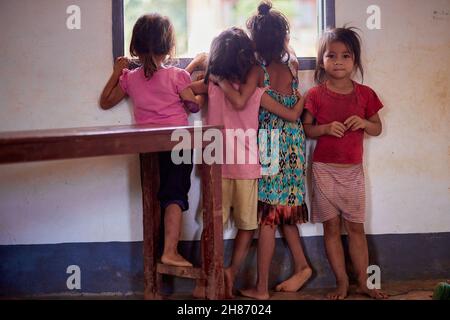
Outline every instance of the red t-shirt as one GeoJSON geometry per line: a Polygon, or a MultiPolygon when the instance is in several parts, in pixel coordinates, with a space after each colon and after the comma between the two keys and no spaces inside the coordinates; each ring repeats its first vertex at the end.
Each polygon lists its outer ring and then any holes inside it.
{"type": "MultiPolygon", "coordinates": [[[[354,90],[348,94],[339,94],[328,89],[325,84],[320,85],[310,89],[306,98],[305,107],[314,117],[318,125],[326,124],[337,121],[342,123],[351,116],[356,115],[364,119],[368,119],[377,113],[383,106],[375,92],[367,86],[353,82],[354,86],[354,90]]],[[[314,151],[313,158],[314,162],[349,164],[357,164],[362,163],[364,130],[360,129],[355,131],[347,130],[342,138],[326,135],[319,137],[314,151]]]]}

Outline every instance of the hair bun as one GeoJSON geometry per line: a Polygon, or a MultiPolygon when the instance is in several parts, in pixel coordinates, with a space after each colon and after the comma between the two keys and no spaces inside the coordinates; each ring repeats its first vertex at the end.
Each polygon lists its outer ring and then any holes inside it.
{"type": "Polygon", "coordinates": [[[263,15],[267,15],[271,9],[272,8],[272,4],[270,2],[266,1],[263,2],[262,1],[258,7],[258,14],[263,15]]]}

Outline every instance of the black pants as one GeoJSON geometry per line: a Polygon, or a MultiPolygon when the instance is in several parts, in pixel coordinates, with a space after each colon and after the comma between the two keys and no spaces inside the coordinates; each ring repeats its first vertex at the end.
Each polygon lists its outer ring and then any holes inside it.
{"type": "Polygon", "coordinates": [[[163,210],[171,204],[178,204],[183,212],[189,209],[188,194],[191,184],[191,178],[190,178],[193,167],[192,160],[192,150],[182,150],[180,153],[181,157],[185,151],[190,153],[191,164],[185,164],[183,163],[178,165],[173,163],[171,157],[171,152],[163,152],[159,153],[160,188],[158,194],[158,198],[160,202],[161,209],[163,210]]]}

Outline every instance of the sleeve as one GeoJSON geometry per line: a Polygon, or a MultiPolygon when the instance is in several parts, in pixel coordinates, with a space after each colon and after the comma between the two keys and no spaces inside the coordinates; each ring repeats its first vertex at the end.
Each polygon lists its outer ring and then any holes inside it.
{"type": "Polygon", "coordinates": [[[313,89],[311,89],[307,92],[305,100],[305,104],[304,108],[310,112],[314,117],[316,117],[318,108],[317,103],[317,91],[314,87],[313,89]]]}
{"type": "Polygon", "coordinates": [[[191,84],[191,79],[190,74],[186,71],[182,69],[178,69],[178,71],[175,75],[174,80],[177,93],[178,94],[179,94],[191,84]]]}
{"type": "Polygon", "coordinates": [[[377,113],[382,107],[383,109],[383,105],[382,103],[375,92],[370,88],[368,88],[367,97],[367,101],[365,111],[365,115],[366,119],[370,118],[371,117],[377,113]]]}
{"type": "Polygon", "coordinates": [[[261,101],[262,97],[268,88],[269,87],[262,87],[264,88],[258,87],[257,87],[253,95],[250,99],[251,99],[253,96],[256,102],[257,102],[258,106],[261,106],[261,101]]]}
{"type": "Polygon", "coordinates": [[[128,69],[123,69],[122,72],[122,74],[119,79],[119,84],[121,88],[124,92],[128,94],[128,79],[130,70],[128,69]]]}

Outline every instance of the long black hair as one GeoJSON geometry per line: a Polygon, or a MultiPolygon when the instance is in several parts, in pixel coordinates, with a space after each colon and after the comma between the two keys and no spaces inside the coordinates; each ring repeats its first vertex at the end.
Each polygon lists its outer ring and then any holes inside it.
{"type": "Polygon", "coordinates": [[[272,5],[270,1],[264,1],[259,4],[257,13],[248,19],[247,24],[247,29],[249,30],[251,38],[254,42],[256,51],[260,59],[262,59],[265,64],[268,65],[273,61],[280,61],[287,56],[287,60],[289,60],[289,52],[286,40],[290,32],[290,28],[288,20],[282,13],[276,10],[272,9],[272,5]]]}
{"type": "Polygon", "coordinates": [[[244,30],[236,27],[232,27],[222,32],[212,41],[208,60],[208,64],[205,79],[205,83],[207,83],[209,79],[209,75],[212,74],[224,79],[245,83],[249,71],[256,62],[252,42],[244,30]]]}

